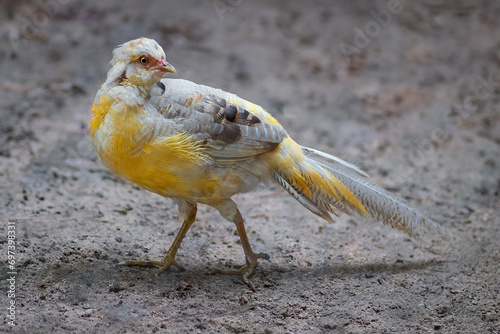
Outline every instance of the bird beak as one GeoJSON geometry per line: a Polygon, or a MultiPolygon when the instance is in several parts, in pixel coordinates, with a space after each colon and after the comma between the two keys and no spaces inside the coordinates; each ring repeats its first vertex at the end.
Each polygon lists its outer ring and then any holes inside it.
{"type": "Polygon", "coordinates": [[[165,66],[161,69],[164,69],[162,70],[168,73],[176,73],[176,71],[174,67],[169,63],[164,60],[162,60],[162,65],[165,66]]]}

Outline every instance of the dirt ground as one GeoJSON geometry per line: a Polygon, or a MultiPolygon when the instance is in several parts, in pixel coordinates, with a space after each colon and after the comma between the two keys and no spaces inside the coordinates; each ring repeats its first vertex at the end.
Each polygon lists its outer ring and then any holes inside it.
{"type": "Polygon", "coordinates": [[[0,16],[0,216],[2,333],[500,333],[500,20],[499,1],[343,1],[263,1],[235,0],[193,1],[94,1],[72,0],[24,1],[2,1],[0,16]],[[188,233],[176,258],[187,270],[172,269],[158,276],[157,269],[119,266],[121,260],[163,257],[181,224],[174,202],[150,193],[113,175],[100,164],[88,137],[89,113],[96,91],[105,78],[114,46],[140,36],[152,37],[162,44],[177,72],[174,76],[225,89],[264,106],[281,121],[295,141],[339,156],[362,167],[377,182],[438,221],[462,239],[453,243],[431,235],[426,245],[381,225],[366,225],[341,214],[332,225],[314,216],[277,186],[237,196],[254,250],[270,254],[270,261],[261,261],[247,286],[236,276],[206,275],[208,269],[229,267],[244,260],[235,227],[206,206],[200,206],[197,221],[188,233]],[[9,269],[8,246],[14,235],[16,242],[9,269]]]}

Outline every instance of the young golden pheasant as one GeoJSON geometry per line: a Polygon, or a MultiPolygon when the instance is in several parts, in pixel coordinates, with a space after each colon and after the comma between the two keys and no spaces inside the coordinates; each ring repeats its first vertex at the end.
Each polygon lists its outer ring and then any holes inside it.
{"type": "Polygon", "coordinates": [[[104,165],[118,175],[151,191],[176,201],[184,221],[173,243],[162,261],[128,261],[121,263],[127,265],[154,266],[164,271],[173,265],[182,269],[175,259],[180,244],[195,219],[198,203],[209,205],[217,209],[223,217],[235,224],[245,253],[246,264],[237,269],[219,272],[241,274],[246,283],[260,258],[269,259],[267,254],[253,252],[247,237],[242,216],[231,196],[250,191],[263,182],[277,182],[307,209],[331,223],[331,215],[336,209],[366,221],[379,221],[413,236],[417,228],[434,229],[446,235],[445,229],[367,179],[367,175],[355,166],[329,154],[298,145],[278,122],[261,107],[230,93],[181,79],[162,79],[166,73],[175,73],[174,67],[167,62],[163,49],[152,39],[140,38],[120,45],[114,49],[111,67],[106,80],[98,92],[91,110],[90,135],[94,146],[104,165]]]}

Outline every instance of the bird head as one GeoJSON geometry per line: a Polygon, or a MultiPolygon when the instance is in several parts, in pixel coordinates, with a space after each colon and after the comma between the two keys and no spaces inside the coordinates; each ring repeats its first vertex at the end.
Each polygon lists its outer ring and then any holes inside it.
{"type": "Polygon", "coordinates": [[[117,46],[113,52],[113,57],[110,63],[112,67],[108,73],[106,84],[116,83],[126,85],[137,86],[149,90],[167,73],[176,73],[175,68],[166,61],[166,57],[162,48],[155,40],[147,38],[139,38],[117,46]]]}

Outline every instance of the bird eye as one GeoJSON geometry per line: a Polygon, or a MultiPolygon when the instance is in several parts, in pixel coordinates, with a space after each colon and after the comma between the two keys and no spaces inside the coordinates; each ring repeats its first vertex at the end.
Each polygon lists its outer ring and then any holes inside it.
{"type": "Polygon", "coordinates": [[[141,57],[140,59],[140,63],[143,64],[147,64],[148,63],[148,59],[145,57],[141,57]]]}

